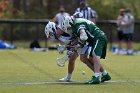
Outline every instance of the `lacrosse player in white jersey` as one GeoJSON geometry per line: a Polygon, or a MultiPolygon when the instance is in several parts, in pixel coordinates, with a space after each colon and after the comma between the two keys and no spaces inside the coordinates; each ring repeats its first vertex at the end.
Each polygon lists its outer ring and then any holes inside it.
{"type": "MultiPolygon", "coordinates": [[[[48,38],[54,40],[54,39],[64,43],[67,44],[64,46],[58,46],[58,48],[57,48],[59,52],[63,52],[66,48],[69,49],[66,55],[64,55],[66,56],[62,58],[58,58],[57,61],[57,65],[62,67],[64,66],[66,61],[69,59],[68,67],[68,71],[67,75],[63,78],[59,79],[59,81],[66,82],[72,81],[71,80],[73,70],[74,72],[75,62],[76,58],[77,60],[78,55],[77,51],[74,50],[80,47],[77,43],[76,45],[74,40],[74,44],[73,42],[72,45],[67,45],[69,43],[72,41],[72,37],[71,34],[69,34],[63,31],[60,25],[59,26],[55,26],[57,25],[53,22],[49,22],[46,26],[45,29],[45,33],[47,37],[48,38]],[[72,46],[74,47],[71,47],[72,46]]],[[[77,13],[74,13],[72,17],[73,19],[78,18],[82,18],[83,16],[83,14],[79,12],[75,12],[77,13]]]]}
{"type": "Polygon", "coordinates": [[[45,28],[45,33],[48,39],[55,40],[61,41],[60,42],[65,44],[66,45],[61,45],[57,47],[57,48],[60,53],[67,49],[68,49],[67,54],[62,58],[58,58],[57,61],[57,65],[62,67],[64,66],[66,61],[69,60],[68,67],[68,74],[66,75],[67,76],[61,79],[58,80],[60,81],[69,82],[71,80],[71,76],[74,69],[74,65],[75,61],[78,56],[77,52],[74,52],[73,49],[77,47],[71,47],[71,45],[68,46],[67,43],[68,45],[71,41],[71,37],[72,39],[71,35],[68,35],[70,34],[63,32],[65,31],[62,31],[60,26],[58,26],[53,22],[48,22],[48,23],[45,28]]]}
{"type": "MultiPolygon", "coordinates": [[[[68,66],[68,70],[67,75],[63,78],[59,79],[59,81],[63,82],[67,82],[71,81],[72,74],[74,70],[75,66],[75,62],[78,56],[78,55],[83,53],[82,51],[86,49],[87,49],[85,46],[83,50],[83,48],[81,49],[79,45],[78,43],[77,45],[77,39],[75,43],[75,40],[71,40],[73,39],[71,35],[71,33],[69,33],[70,31],[66,31],[68,32],[67,34],[65,30],[64,32],[59,24],[59,26],[58,26],[53,22],[48,22],[48,23],[45,28],[45,33],[47,37],[48,38],[52,40],[57,40],[61,42],[67,44],[63,46],[59,45],[57,49],[61,54],[64,50],[68,49],[68,51],[66,55],[62,58],[58,58],[57,61],[57,65],[62,67],[64,66],[66,61],[69,60],[68,66]],[[72,42],[71,44],[69,43],[72,42]],[[68,45],[69,44],[71,45],[68,45]]],[[[83,17],[82,13],[78,12],[77,12],[72,15],[74,16],[71,16],[74,21],[77,18],[81,18],[83,17]]],[[[90,68],[93,70],[91,67],[91,64],[87,64],[89,67],[90,68]]]]}

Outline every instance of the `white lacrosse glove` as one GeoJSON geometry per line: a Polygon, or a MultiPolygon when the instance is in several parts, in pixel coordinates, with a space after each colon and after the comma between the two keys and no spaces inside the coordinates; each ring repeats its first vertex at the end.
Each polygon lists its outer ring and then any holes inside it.
{"type": "Polygon", "coordinates": [[[76,44],[74,47],[76,51],[78,48],[82,48],[81,44],[76,44]]]}
{"type": "Polygon", "coordinates": [[[57,45],[57,49],[60,54],[61,54],[66,50],[66,46],[64,45],[57,45]]]}
{"type": "Polygon", "coordinates": [[[56,64],[61,67],[64,67],[65,65],[65,64],[69,58],[68,55],[65,55],[65,56],[61,58],[57,58],[56,60],[56,64]]]}

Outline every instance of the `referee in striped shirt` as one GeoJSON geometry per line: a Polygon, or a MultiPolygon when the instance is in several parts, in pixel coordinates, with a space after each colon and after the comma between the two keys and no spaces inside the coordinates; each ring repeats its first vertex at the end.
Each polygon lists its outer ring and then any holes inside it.
{"type": "Polygon", "coordinates": [[[77,12],[81,12],[82,13],[84,18],[93,22],[96,23],[97,18],[97,14],[95,10],[91,9],[86,3],[85,0],[80,0],[80,7],[79,7],[74,11],[77,12]]]}

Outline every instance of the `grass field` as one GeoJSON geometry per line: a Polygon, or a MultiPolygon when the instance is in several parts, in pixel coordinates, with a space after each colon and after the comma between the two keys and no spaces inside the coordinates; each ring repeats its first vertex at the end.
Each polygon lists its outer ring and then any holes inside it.
{"type": "Polygon", "coordinates": [[[27,49],[17,49],[11,50],[5,49],[7,50],[0,50],[0,93],[140,93],[140,54],[132,55],[134,56],[119,55],[115,55],[110,52],[107,53],[107,58],[104,60],[102,60],[102,63],[112,77],[112,80],[108,82],[102,83],[98,85],[88,85],[82,84],[86,81],[90,79],[93,74],[93,73],[86,65],[81,62],[80,63],[79,57],[76,61],[76,65],[74,73],[72,78],[75,82],[68,83],[64,83],[58,82],[58,79],[63,77],[66,75],[67,71],[67,62],[65,67],[59,67],[57,66],[55,61],[57,57],[61,57],[64,55],[58,55],[57,51],[35,52],[31,51],[27,49]],[[84,75],[82,75],[82,71],[84,71],[87,73],[84,75]]]}

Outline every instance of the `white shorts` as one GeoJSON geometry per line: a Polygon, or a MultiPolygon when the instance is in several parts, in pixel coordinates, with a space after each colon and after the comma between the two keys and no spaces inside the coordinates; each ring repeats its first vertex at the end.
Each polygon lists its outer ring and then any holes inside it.
{"type": "Polygon", "coordinates": [[[88,48],[88,46],[86,44],[83,48],[79,48],[78,47],[77,52],[80,56],[80,54],[87,54],[88,48]]]}

